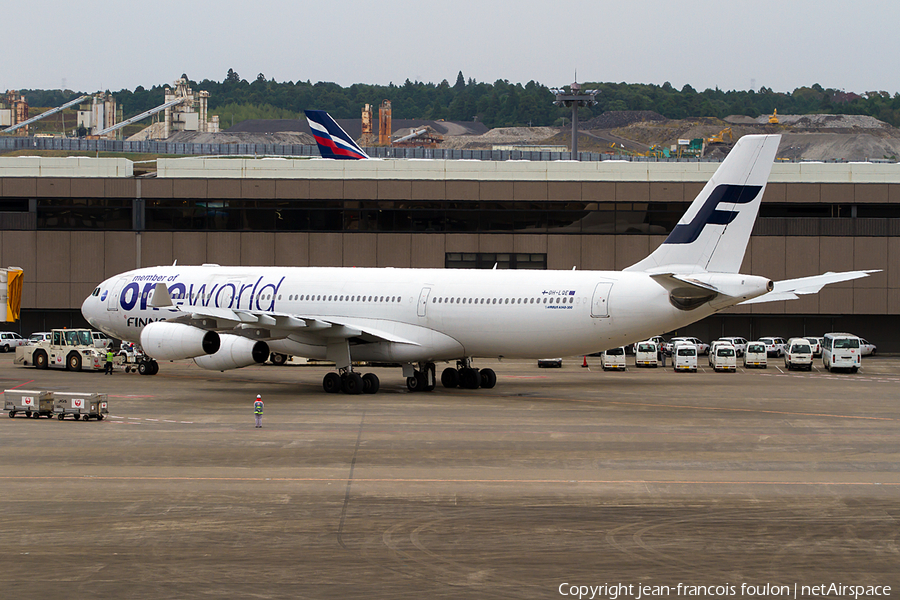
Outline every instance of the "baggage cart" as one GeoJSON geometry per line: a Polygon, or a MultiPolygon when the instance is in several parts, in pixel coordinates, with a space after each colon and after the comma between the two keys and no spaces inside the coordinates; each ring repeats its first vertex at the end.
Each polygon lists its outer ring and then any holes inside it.
{"type": "Polygon", "coordinates": [[[54,399],[53,392],[28,390],[16,390],[4,390],[4,408],[8,411],[8,415],[11,419],[19,413],[23,413],[28,418],[32,417],[37,418],[44,416],[51,418],[54,413],[54,399]]]}
{"type": "Polygon", "coordinates": [[[108,394],[92,393],[54,392],[54,412],[59,420],[64,420],[68,415],[72,415],[75,420],[88,420],[92,418],[103,420],[108,413],[108,394]]]}

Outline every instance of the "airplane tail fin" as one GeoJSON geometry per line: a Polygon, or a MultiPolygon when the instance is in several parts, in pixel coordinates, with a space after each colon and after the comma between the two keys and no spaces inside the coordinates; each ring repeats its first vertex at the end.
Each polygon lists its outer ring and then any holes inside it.
{"type": "Polygon", "coordinates": [[[646,258],[624,270],[631,271],[708,272],[737,273],[741,265],[780,140],[781,135],[749,135],[740,138],[731,151],[662,244],[646,258]]]}
{"type": "Polygon", "coordinates": [[[322,158],[358,160],[370,158],[357,144],[334,120],[327,112],[319,110],[305,110],[308,122],[319,149],[322,158]]]}

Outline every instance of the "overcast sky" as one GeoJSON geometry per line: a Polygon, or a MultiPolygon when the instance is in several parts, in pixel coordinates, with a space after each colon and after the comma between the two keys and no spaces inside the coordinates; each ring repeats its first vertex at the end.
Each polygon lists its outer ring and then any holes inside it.
{"type": "Polygon", "coordinates": [[[3,89],[66,88],[86,92],[166,84],[185,73],[193,80],[223,80],[229,68],[251,82],[259,73],[277,81],[333,81],[345,87],[353,83],[402,84],[405,80],[454,83],[458,72],[480,81],[538,82],[552,87],[571,83],[576,69],[579,81],[646,83],[741,90],[765,86],[780,92],[815,83],[848,91],[900,91],[896,64],[900,49],[900,2],[879,0],[859,4],[845,0],[700,0],[537,1],[449,0],[439,3],[408,0],[305,2],[301,0],[220,0],[213,2],[158,0],[140,3],[105,0],[33,0],[4,30],[3,89]]]}

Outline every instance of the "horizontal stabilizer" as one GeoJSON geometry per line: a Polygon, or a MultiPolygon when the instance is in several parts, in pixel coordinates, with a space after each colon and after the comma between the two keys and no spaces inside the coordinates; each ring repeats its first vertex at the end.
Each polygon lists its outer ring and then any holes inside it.
{"type": "Polygon", "coordinates": [[[748,304],[797,299],[801,295],[818,293],[825,285],[867,277],[871,273],[879,272],[879,270],[864,270],[860,271],[842,272],[838,273],[830,272],[820,275],[775,282],[774,289],[770,292],[761,296],[742,302],[741,304],[748,304]]]}

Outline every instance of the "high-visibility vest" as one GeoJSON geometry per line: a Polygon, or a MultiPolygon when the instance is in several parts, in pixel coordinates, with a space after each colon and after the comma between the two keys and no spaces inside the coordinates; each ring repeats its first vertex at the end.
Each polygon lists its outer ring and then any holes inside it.
{"type": "Polygon", "coordinates": [[[263,414],[263,409],[264,405],[262,401],[261,400],[257,400],[254,404],[254,414],[263,414]]]}
{"type": "Polygon", "coordinates": [[[113,362],[114,355],[112,351],[108,351],[106,357],[106,361],[109,362],[113,362]]]}

